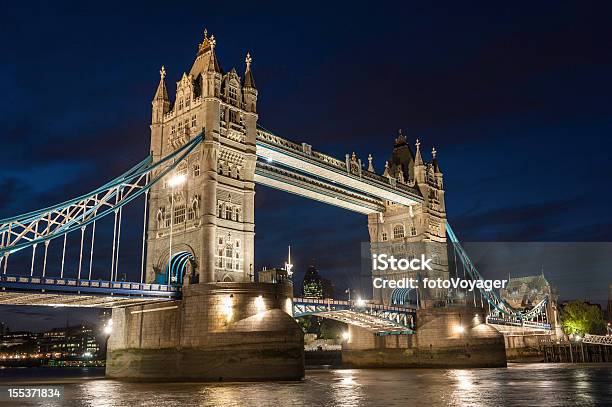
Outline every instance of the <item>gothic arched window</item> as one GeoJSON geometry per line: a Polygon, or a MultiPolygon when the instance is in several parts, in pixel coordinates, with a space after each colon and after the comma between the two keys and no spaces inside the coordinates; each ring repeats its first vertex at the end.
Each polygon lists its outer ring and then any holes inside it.
{"type": "Polygon", "coordinates": [[[404,226],[402,225],[395,225],[393,229],[393,233],[394,239],[401,238],[403,238],[405,234],[404,233],[404,226]]]}
{"type": "Polygon", "coordinates": [[[225,209],[225,219],[232,220],[232,209],[228,204],[225,209]]]}

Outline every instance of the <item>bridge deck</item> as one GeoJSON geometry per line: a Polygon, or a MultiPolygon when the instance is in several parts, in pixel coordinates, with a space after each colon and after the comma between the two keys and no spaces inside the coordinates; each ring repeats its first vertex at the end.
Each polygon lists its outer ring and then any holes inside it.
{"type": "Polygon", "coordinates": [[[91,280],[48,277],[30,277],[7,275],[1,275],[0,280],[0,305],[27,305],[65,307],[84,307],[115,308],[147,303],[175,300],[181,298],[181,293],[178,287],[156,284],[150,284],[97,280],[91,280]]]}
{"type": "Polygon", "coordinates": [[[374,333],[379,336],[402,334],[414,334],[416,327],[415,321],[416,315],[416,310],[411,308],[398,307],[379,304],[365,304],[359,305],[354,302],[329,299],[299,298],[294,298],[293,307],[294,318],[309,315],[314,315],[335,320],[360,327],[374,333]]]}

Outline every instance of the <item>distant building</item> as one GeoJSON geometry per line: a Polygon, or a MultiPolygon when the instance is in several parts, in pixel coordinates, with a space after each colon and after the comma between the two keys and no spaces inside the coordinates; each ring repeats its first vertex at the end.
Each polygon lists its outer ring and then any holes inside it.
{"type": "Polygon", "coordinates": [[[0,336],[4,335],[9,332],[7,324],[3,322],[0,322],[0,336]]]}
{"type": "Polygon", "coordinates": [[[1,336],[0,337],[0,353],[5,354],[11,354],[34,353],[38,352],[38,341],[40,334],[24,331],[20,331],[16,332],[8,332],[1,336]]]}
{"type": "Polygon", "coordinates": [[[93,329],[83,325],[73,326],[74,327],[57,328],[41,333],[35,333],[27,331],[13,332],[8,332],[0,336],[0,353],[9,354],[25,353],[36,354],[52,354],[54,358],[71,359],[92,359],[102,356],[101,350],[100,341],[93,329]]]}
{"type": "Polygon", "coordinates": [[[543,274],[535,276],[530,276],[514,278],[509,278],[506,288],[500,290],[501,297],[512,307],[516,309],[530,309],[544,299],[549,294],[552,298],[553,291],[550,284],[543,274]]]}
{"type": "Polygon", "coordinates": [[[40,353],[60,353],[62,356],[72,358],[92,358],[99,355],[100,346],[96,338],[96,334],[93,329],[82,325],[64,328],[56,328],[42,334],[39,341],[39,349],[40,353]]]}
{"type": "Polygon", "coordinates": [[[279,282],[289,281],[288,274],[286,270],[281,268],[269,268],[271,269],[264,268],[263,270],[259,271],[258,276],[258,281],[261,283],[281,283],[279,282]]]}
{"type": "Polygon", "coordinates": [[[508,278],[508,283],[505,289],[500,289],[500,297],[504,300],[513,308],[523,310],[531,310],[548,296],[548,300],[546,307],[547,322],[551,324],[553,332],[560,339],[563,335],[561,329],[559,307],[558,309],[557,298],[552,286],[543,273],[539,275],[513,278],[508,278]]]}
{"type": "Polygon", "coordinates": [[[305,274],[302,284],[302,295],[306,298],[333,298],[333,284],[330,280],[323,278],[318,274],[318,270],[313,266],[310,266],[305,274]]]}

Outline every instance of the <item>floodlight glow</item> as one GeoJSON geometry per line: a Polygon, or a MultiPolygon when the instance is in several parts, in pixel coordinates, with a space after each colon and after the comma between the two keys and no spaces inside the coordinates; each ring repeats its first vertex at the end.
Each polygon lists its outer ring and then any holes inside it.
{"type": "Polygon", "coordinates": [[[346,331],[342,333],[342,336],[343,340],[348,341],[350,340],[350,333],[347,331],[346,331]]]}
{"type": "Polygon", "coordinates": [[[366,304],[365,300],[364,300],[360,298],[358,298],[356,302],[356,305],[359,307],[364,307],[366,304]]]}
{"type": "Polygon", "coordinates": [[[186,176],[182,174],[180,174],[173,177],[168,181],[168,185],[171,187],[175,187],[180,185],[184,183],[186,180],[186,176]]]}
{"type": "Polygon", "coordinates": [[[465,328],[461,325],[459,325],[455,327],[455,332],[461,334],[463,334],[465,332],[465,328]]]}
{"type": "Polygon", "coordinates": [[[232,319],[233,313],[233,299],[231,296],[223,299],[223,313],[224,313],[226,317],[228,322],[232,319]]]}
{"type": "Polygon", "coordinates": [[[260,294],[255,300],[255,305],[257,309],[258,313],[259,312],[265,311],[265,303],[262,296],[260,294]]]}
{"type": "Polygon", "coordinates": [[[293,306],[291,298],[287,298],[285,302],[285,312],[290,315],[293,315],[293,306]]]}

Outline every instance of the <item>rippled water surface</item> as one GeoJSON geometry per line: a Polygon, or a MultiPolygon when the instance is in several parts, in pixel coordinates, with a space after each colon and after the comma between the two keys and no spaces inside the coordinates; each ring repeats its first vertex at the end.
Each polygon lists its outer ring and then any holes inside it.
{"type": "Polygon", "coordinates": [[[65,387],[64,401],[25,404],[21,402],[12,405],[77,406],[236,406],[389,406],[412,405],[435,406],[557,406],[583,405],[588,406],[612,405],[612,365],[588,365],[516,364],[508,368],[480,369],[347,370],[324,370],[308,371],[304,381],[289,383],[230,383],[216,384],[194,383],[128,383],[97,378],[101,371],[44,371],[40,369],[0,370],[0,384],[21,383],[56,383],[65,387]]]}

